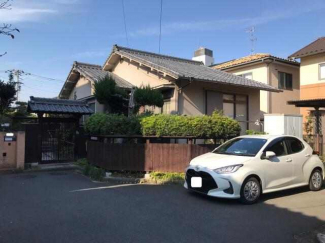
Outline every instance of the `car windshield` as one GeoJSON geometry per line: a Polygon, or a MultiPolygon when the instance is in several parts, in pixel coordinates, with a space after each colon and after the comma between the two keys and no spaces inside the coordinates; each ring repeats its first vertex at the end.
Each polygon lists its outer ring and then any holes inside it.
{"type": "Polygon", "coordinates": [[[226,154],[240,156],[255,156],[260,150],[267,141],[267,139],[253,138],[238,138],[227,142],[222,145],[213,151],[213,153],[220,154],[226,154]]]}

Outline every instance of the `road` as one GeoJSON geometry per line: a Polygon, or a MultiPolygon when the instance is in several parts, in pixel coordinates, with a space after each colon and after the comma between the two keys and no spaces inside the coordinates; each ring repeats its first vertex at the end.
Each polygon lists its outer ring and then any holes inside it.
{"type": "Polygon", "coordinates": [[[325,190],[316,193],[310,192],[305,189],[297,189],[279,193],[264,195],[261,202],[255,205],[248,206],[242,205],[236,201],[211,198],[188,192],[180,186],[176,185],[159,186],[155,185],[136,185],[101,183],[94,183],[87,178],[74,172],[40,172],[0,175],[0,243],[59,242],[202,242],[257,242],[261,243],[272,242],[295,242],[292,235],[311,230],[325,224],[325,190]]]}

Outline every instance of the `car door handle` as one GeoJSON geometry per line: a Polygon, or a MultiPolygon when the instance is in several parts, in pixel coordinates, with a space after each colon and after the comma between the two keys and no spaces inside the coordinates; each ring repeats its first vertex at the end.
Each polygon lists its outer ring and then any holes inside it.
{"type": "Polygon", "coordinates": [[[292,162],[292,159],[287,159],[286,162],[292,162]]]}
{"type": "Polygon", "coordinates": [[[306,154],[305,157],[310,157],[311,155],[310,154],[306,154]]]}

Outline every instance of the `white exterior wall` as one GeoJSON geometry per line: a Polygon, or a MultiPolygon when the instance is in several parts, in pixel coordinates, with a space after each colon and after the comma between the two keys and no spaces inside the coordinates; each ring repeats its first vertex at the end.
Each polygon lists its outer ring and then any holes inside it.
{"type": "Polygon", "coordinates": [[[265,132],[270,135],[289,135],[296,136],[302,138],[303,134],[303,120],[302,115],[294,115],[274,114],[265,114],[264,117],[264,132],[265,132]]]}

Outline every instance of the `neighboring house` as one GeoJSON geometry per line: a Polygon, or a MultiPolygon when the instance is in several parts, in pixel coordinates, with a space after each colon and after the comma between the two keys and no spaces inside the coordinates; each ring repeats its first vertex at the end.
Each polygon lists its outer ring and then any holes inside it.
{"type": "MultiPolygon", "coordinates": [[[[128,83],[130,87],[135,86],[149,85],[154,88],[161,90],[164,96],[164,106],[159,112],[171,114],[190,115],[195,115],[210,114],[215,110],[223,110],[224,114],[239,121],[243,132],[247,129],[261,129],[254,122],[260,118],[260,90],[275,92],[281,92],[278,88],[264,83],[258,82],[205,66],[202,62],[153,53],[122,47],[115,45],[111,53],[105,62],[102,70],[97,66],[97,72],[103,72],[128,83]]],[[[75,91],[78,99],[88,97],[85,93],[82,97],[78,97],[78,93],[84,93],[78,89],[83,89],[85,79],[90,80],[86,77],[85,67],[81,70],[74,67],[71,71],[67,80],[64,86],[68,86],[67,91],[63,88],[59,97],[67,99],[73,99],[75,91]],[[71,73],[75,73],[71,78],[71,73]]],[[[93,95],[89,80],[86,84],[89,96],[93,95]]],[[[201,54],[205,55],[205,51],[201,54]]]]}
{"type": "MultiPolygon", "coordinates": [[[[325,99],[325,37],[321,37],[289,56],[289,58],[296,59],[300,59],[301,66],[300,69],[300,100],[319,99],[325,99]]],[[[309,111],[315,110],[311,108],[301,108],[301,113],[304,117],[308,115],[309,111]]],[[[323,131],[325,128],[325,111],[321,111],[322,118],[323,122],[323,131]]]]}
{"type": "Polygon", "coordinates": [[[260,96],[260,101],[261,119],[265,113],[300,114],[299,108],[287,104],[287,101],[299,99],[300,95],[299,70],[299,63],[297,62],[277,57],[264,53],[259,53],[218,64],[213,65],[210,67],[240,76],[244,78],[256,80],[282,90],[284,91],[280,93],[274,93],[266,91],[261,91],[260,96]]]}

